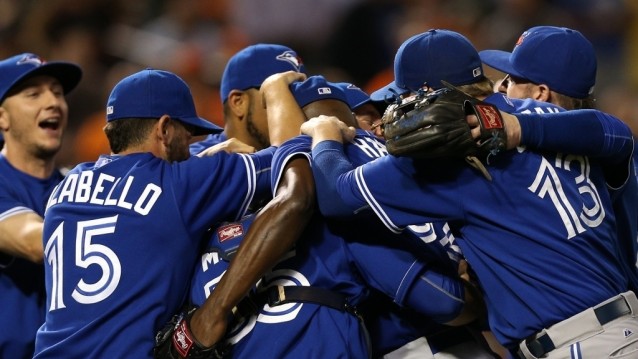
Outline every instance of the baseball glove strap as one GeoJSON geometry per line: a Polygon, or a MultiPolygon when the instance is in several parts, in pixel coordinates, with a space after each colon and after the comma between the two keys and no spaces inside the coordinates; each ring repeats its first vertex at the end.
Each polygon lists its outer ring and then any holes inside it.
{"type": "Polygon", "coordinates": [[[247,311],[255,310],[255,314],[265,303],[272,307],[289,303],[299,302],[304,303],[312,303],[347,312],[359,317],[356,307],[350,305],[345,295],[323,288],[307,286],[271,286],[263,291],[251,295],[243,300],[238,306],[245,316],[247,311]]]}
{"type": "Polygon", "coordinates": [[[214,345],[211,347],[205,347],[198,342],[192,334],[189,323],[191,318],[197,307],[190,307],[174,317],[161,331],[157,333],[155,340],[154,357],[160,359],[178,359],[182,358],[197,359],[212,359],[221,358],[225,355],[222,346],[214,345]]]}

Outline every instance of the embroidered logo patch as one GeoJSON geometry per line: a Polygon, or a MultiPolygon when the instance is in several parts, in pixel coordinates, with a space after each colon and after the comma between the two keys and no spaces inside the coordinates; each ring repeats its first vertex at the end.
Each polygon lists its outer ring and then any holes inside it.
{"type": "Polygon", "coordinates": [[[182,321],[178,328],[176,328],[172,339],[175,347],[179,353],[183,357],[187,357],[190,350],[193,345],[193,342],[188,334],[188,330],[184,321],[182,321]]]}
{"type": "Polygon", "coordinates": [[[220,243],[243,235],[243,228],[241,223],[233,223],[223,226],[219,227],[217,231],[218,236],[220,243]]]}
{"type": "Polygon", "coordinates": [[[477,103],[476,108],[482,115],[482,119],[484,119],[483,124],[486,129],[501,128],[503,127],[500,117],[496,109],[491,106],[485,106],[477,103]]]}
{"type": "Polygon", "coordinates": [[[302,60],[294,52],[290,51],[285,51],[285,52],[277,56],[276,59],[281,61],[285,61],[289,63],[294,67],[297,72],[299,72],[302,64],[303,64],[302,60]]]}
{"type": "Polygon", "coordinates": [[[633,335],[633,331],[629,329],[625,328],[623,331],[624,337],[626,338],[632,335],[633,335]]]}

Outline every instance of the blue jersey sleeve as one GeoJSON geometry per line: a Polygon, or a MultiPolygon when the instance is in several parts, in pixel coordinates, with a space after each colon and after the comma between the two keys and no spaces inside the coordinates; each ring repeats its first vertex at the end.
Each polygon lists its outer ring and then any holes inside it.
{"type": "Polygon", "coordinates": [[[310,162],[310,157],[311,137],[303,135],[293,138],[280,145],[275,152],[272,162],[271,181],[271,190],[274,195],[279,183],[282,178],[285,167],[291,159],[297,156],[305,156],[310,162]]]}
{"type": "Polygon", "coordinates": [[[450,267],[443,263],[447,258],[438,258],[438,261],[432,260],[421,253],[415,252],[407,244],[411,242],[408,232],[398,237],[388,231],[371,224],[359,232],[362,236],[366,236],[359,241],[349,241],[348,246],[355,259],[355,264],[367,283],[372,287],[392,298],[394,302],[403,307],[408,307],[440,323],[444,323],[456,317],[462,309],[464,304],[463,298],[464,288],[455,271],[449,271],[450,267]],[[425,302],[422,298],[429,298],[425,302]]]}
{"type": "Polygon", "coordinates": [[[184,223],[188,223],[194,233],[198,233],[216,223],[204,222],[211,217],[236,220],[242,217],[257,194],[268,193],[271,163],[275,148],[271,147],[250,155],[219,153],[213,156],[200,158],[194,157],[180,163],[174,164],[173,179],[175,184],[183,184],[175,189],[176,196],[180,197],[183,205],[181,209],[184,223]]]}

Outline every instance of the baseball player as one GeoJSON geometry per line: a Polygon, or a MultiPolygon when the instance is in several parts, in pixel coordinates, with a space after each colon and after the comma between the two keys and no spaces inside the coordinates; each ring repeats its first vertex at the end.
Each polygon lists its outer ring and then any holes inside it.
{"type": "MultiPolygon", "coordinates": [[[[244,152],[250,152],[268,147],[270,145],[267,125],[266,111],[261,104],[261,100],[258,96],[260,87],[264,80],[272,74],[290,71],[305,73],[305,68],[301,59],[293,49],[282,45],[261,43],[246,47],[231,57],[226,66],[222,76],[220,90],[224,116],[224,132],[208,135],[204,140],[190,144],[190,151],[192,155],[200,154],[203,150],[224,142],[229,139],[235,139],[244,144],[239,151],[244,152]]],[[[227,146],[232,144],[241,145],[234,142],[229,142],[222,146],[227,146]]],[[[235,153],[239,150],[230,149],[235,153]]],[[[218,149],[210,149],[214,152],[218,149]]]]}
{"type": "MultiPolygon", "coordinates": [[[[366,301],[360,310],[365,319],[366,326],[371,337],[373,356],[382,356],[389,358],[423,357],[427,355],[432,355],[437,358],[444,356],[450,358],[476,358],[482,355],[488,355],[485,349],[479,347],[482,341],[477,341],[470,328],[451,328],[438,325],[429,318],[408,308],[402,308],[391,301],[384,294],[373,291],[373,299],[366,301]]],[[[343,90],[349,105],[361,129],[374,133],[378,138],[383,139],[380,109],[393,102],[388,99],[407,94],[406,90],[391,91],[392,84],[374,92],[376,101],[358,87],[349,82],[334,83],[343,90]]],[[[454,238],[445,226],[426,224],[421,226],[413,226],[410,230],[422,241],[444,243],[445,253],[439,253],[439,256],[448,256],[456,269],[462,256],[457,246],[453,244],[454,238]]]]}
{"type": "MultiPolygon", "coordinates": [[[[555,104],[569,110],[588,108],[593,108],[594,98],[593,94],[596,77],[597,60],[593,45],[579,32],[573,29],[550,26],[537,26],[529,29],[522,34],[512,52],[493,50],[484,50],[479,53],[483,62],[489,66],[507,74],[498,90],[513,98],[530,98],[555,104]],[[550,51],[553,56],[545,56],[550,51]]],[[[627,180],[635,176],[635,164],[628,163],[627,159],[633,156],[614,158],[605,161],[606,177],[614,199],[614,211],[618,225],[618,235],[621,245],[621,257],[625,263],[634,291],[638,289],[638,271],[636,267],[638,263],[637,221],[638,217],[634,204],[638,201],[637,192],[638,182],[627,180]]],[[[560,142],[579,144],[583,142],[578,132],[564,131],[560,142]]],[[[590,143],[589,148],[600,148],[590,143]]],[[[584,154],[580,151],[571,153],[584,154]]]]}
{"type": "Polygon", "coordinates": [[[154,335],[181,306],[186,296],[189,277],[207,229],[214,223],[241,218],[252,199],[261,192],[268,192],[270,167],[274,148],[269,148],[251,155],[219,153],[205,158],[189,157],[188,144],[191,136],[221,131],[218,127],[197,116],[190,91],[185,82],[171,72],[146,68],[123,79],[113,89],[107,102],[105,131],[113,154],[100,156],[98,161],[77,165],[54,190],[47,204],[43,233],[47,298],[46,321],[37,333],[35,358],[149,358],[153,357],[154,335]]]}
{"type": "MultiPolygon", "coordinates": [[[[368,205],[392,231],[401,232],[405,226],[426,221],[446,220],[454,224],[452,233],[460,233],[462,238],[457,241],[479,280],[484,292],[491,329],[502,344],[526,358],[607,357],[611,351],[630,350],[638,322],[632,314],[638,309],[637,297],[627,289],[627,277],[617,256],[618,249],[613,212],[601,165],[587,157],[521,148],[504,153],[489,164],[492,181],[486,179],[462,161],[417,160],[391,156],[386,156],[354,169],[342,153],[338,128],[350,135],[345,126],[334,118],[313,119],[302,126],[302,132],[313,135],[313,166],[321,211],[329,215],[344,215],[368,205]],[[322,198],[336,191],[342,202],[322,203],[322,198]]],[[[423,86],[424,72],[441,76],[443,69],[421,63],[425,53],[450,61],[436,63],[449,65],[459,60],[447,81],[458,86],[484,82],[478,53],[462,35],[444,30],[432,30],[409,39],[400,47],[395,60],[395,82],[414,91],[423,86]],[[472,54],[468,59],[459,53],[472,54]]],[[[526,100],[516,104],[518,112],[535,110],[538,105],[526,100]]],[[[441,86],[435,81],[428,81],[427,87],[441,86]]],[[[487,82],[485,96],[491,92],[491,83],[487,82]]]]}
{"type": "Polygon", "coordinates": [[[0,61],[0,129],[6,142],[0,157],[0,277],[2,316],[3,320],[0,326],[0,358],[32,358],[36,331],[44,321],[45,301],[42,236],[44,206],[53,189],[62,179],[63,175],[55,166],[55,156],[61,146],[63,134],[68,122],[68,107],[64,95],[74,89],[81,79],[82,71],[77,65],[65,62],[45,62],[35,54],[23,53],[0,61]]]}
{"type": "MultiPolygon", "coordinates": [[[[341,308],[343,314],[336,317],[341,301],[332,298],[336,295],[324,290],[313,296],[314,285],[346,295],[350,307],[364,299],[369,285],[377,288],[404,305],[411,305],[443,322],[447,322],[458,313],[456,309],[442,317],[428,308],[422,298],[427,295],[434,303],[441,299],[439,295],[427,294],[431,287],[420,281],[414,282],[414,274],[422,270],[425,263],[404,249],[392,247],[403,242],[383,238],[384,230],[375,222],[344,227],[336,224],[325,224],[322,218],[314,217],[291,253],[287,254],[260,283],[271,293],[275,284],[291,286],[292,299],[286,290],[286,306],[271,303],[250,319],[231,329],[230,341],[233,345],[232,354],[236,357],[252,353],[259,347],[260,354],[267,357],[304,357],[312,354],[306,351],[325,341],[333,343],[328,347],[321,345],[321,357],[335,357],[344,351],[342,355],[359,357],[368,351],[356,326],[352,324],[353,317],[341,308]],[[298,303],[294,285],[311,286],[309,293],[298,303]],[[340,317],[351,323],[327,328],[340,317]],[[402,286],[413,286],[410,291],[403,292],[402,286]],[[373,259],[384,257],[383,266],[373,259]],[[411,297],[401,298],[403,293],[412,293],[411,297]],[[324,316],[330,316],[332,320],[320,319],[324,316]],[[319,329],[321,334],[312,334],[319,329]],[[367,280],[362,282],[360,276],[367,280]]],[[[291,246],[295,239],[282,233],[287,239],[263,229],[283,216],[273,203],[300,198],[300,194],[292,196],[289,192],[299,187],[303,190],[309,182],[295,180],[301,185],[291,185],[290,181],[301,174],[291,176],[290,171],[304,173],[302,164],[309,152],[308,138],[298,138],[285,143],[279,148],[274,160],[275,168],[289,168],[274,179],[274,188],[280,188],[274,200],[255,217],[249,217],[238,223],[230,223],[220,227],[209,244],[209,252],[203,255],[192,285],[191,298],[197,305],[204,305],[197,311],[204,319],[193,316],[191,323],[192,331],[201,342],[203,336],[195,330],[196,322],[208,322],[210,327],[218,327],[227,321],[227,313],[263,271],[291,246]],[[225,275],[228,259],[239,248],[238,254],[234,256],[225,275]]],[[[345,96],[339,88],[320,77],[313,77],[303,83],[292,85],[295,96],[308,116],[327,111],[336,111],[344,116],[352,116],[345,104],[345,96]]],[[[360,163],[385,154],[384,146],[379,140],[361,130],[358,146],[352,146],[351,156],[360,163]]],[[[447,280],[440,282],[439,274],[429,272],[422,275],[440,283],[442,289],[447,286],[447,280]]],[[[302,192],[314,199],[314,191],[311,187],[302,192]]],[[[459,302],[452,301],[452,308],[457,308],[459,302]]],[[[447,307],[439,303],[437,311],[447,307]]],[[[272,102],[268,102],[268,110],[274,107],[272,102]]],[[[306,163],[305,170],[306,176],[310,174],[306,163]]],[[[436,326],[430,317],[430,327],[436,326]]],[[[224,328],[212,330],[224,333],[224,328]]],[[[451,268],[455,276],[457,268],[451,268]]]]}

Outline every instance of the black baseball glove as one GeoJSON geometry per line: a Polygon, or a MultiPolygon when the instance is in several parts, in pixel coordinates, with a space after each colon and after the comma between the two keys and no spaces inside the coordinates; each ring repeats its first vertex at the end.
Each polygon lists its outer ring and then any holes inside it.
{"type": "Polygon", "coordinates": [[[495,155],[502,151],[506,148],[506,136],[504,129],[503,120],[498,109],[492,105],[481,101],[468,95],[449,84],[444,82],[447,87],[428,93],[419,93],[412,98],[405,99],[403,103],[390,105],[383,116],[383,128],[388,152],[396,156],[404,156],[416,158],[463,158],[469,156],[476,157],[482,160],[491,155],[495,155]],[[481,129],[480,139],[473,139],[465,117],[471,113],[478,117],[481,129]]]}
{"type": "Polygon", "coordinates": [[[157,333],[155,338],[154,357],[158,359],[180,359],[184,358],[197,359],[216,359],[224,357],[224,351],[217,343],[211,347],[205,347],[198,342],[191,333],[190,326],[190,320],[197,307],[191,306],[173,317],[171,321],[161,330],[157,333]]]}

